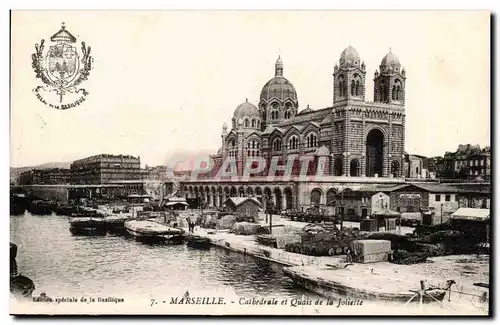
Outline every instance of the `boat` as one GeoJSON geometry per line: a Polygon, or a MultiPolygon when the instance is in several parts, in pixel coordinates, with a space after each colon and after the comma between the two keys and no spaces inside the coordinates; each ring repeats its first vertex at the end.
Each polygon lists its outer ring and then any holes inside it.
{"type": "MultiPolygon", "coordinates": [[[[361,284],[365,281],[372,275],[370,273],[364,274],[360,272],[359,277],[364,279],[357,278],[354,272],[359,272],[359,270],[352,271],[347,268],[337,268],[323,269],[315,267],[307,267],[295,266],[283,268],[283,273],[293,280],[296,285],[330,299],[337,299],[342,296],[368,300],[398,301],[406,303],[411,300],[419,302],[419,299],[414,299],[418,293],[410,288],[406,288],[388,274],[385,274],[379,278],[373,277],[374,285],[370,286],[361,284]]],[[[423,303],[436,302],[441,302],[444,298],[447,291],[439,288],[426,289],[422,297],[423,303]]]]}
{"type": "Polygon", "coordinates": [[[28,211],[32,214],[41,215],[48,215],[52,214],[52,211],[56,208],[56,204],[54,202],[50,201],[39,200],[35,200],[30,203],[28,207],[28,211]]]}
{"type": "Polygon", "coordinates": [[[12,193],[10,197],[10,214],[13,215],[23,215],[26,210],[28,206],[28,198],[22,193],[12,193]]]}
{"type": "Polygon", "coordinates": [[[127,220],[130,220],[131,216],[129,215],[124,214],[122,215],[111,215],[105,216],[102,220],[106,228],[107,232],[114,234],[123,235],[126,231],[124,225],[127,220]]]}
{"type": "Polygon", "coordinates": [[[76,205],[66,204],[57,204],[57,205],[54,210],[54,211],[56,214],[57,215],[61,215],[70,216],[73,214],[78,212],[78,208],[76,205]]]}
{"type": "Polygon", "coordinates": [[[83,217],[75,217],[70,219],[70,230],[73,235],[101,236],[106,235],[107,231],[106,225],[103,221],[103,218],[83,217]]]}
{"type": "Polygon", "coordinates": [[[156,222],[145,220],[130,220],[125,222],[124,226],[127,232],[134,237],[139,240],[146,241],[166,241],[172,243],[179,243],[183,241],[184,237],[184,230],[177,228],[167,226],[156,222]]]}
{"type": "Polygon", "coordinates": [[[194,235],[195,236],[188,236],[187,239],[186,243],[188,247],[190,247],[200,249],[209,249],[211,244],[211,240],[208,238],[203,237],[194,235]]]}
{"type": "Polygon", "coordinates": [[[32,294],[35,289],[35,286],[33,281],[29,278],[25,276],[21,275],[16,275],[18,276],[11,277],[10,280],[10,290],[16,297],[23,298],[31,299],[32,298],[32,294]]]}
{"type": "Polygon", "coordinates": [[[16,259],[17,255],[18,248],[17,245],[11,242],[10,243],[10,259],[11,261],[15,259],[16,259]]]}

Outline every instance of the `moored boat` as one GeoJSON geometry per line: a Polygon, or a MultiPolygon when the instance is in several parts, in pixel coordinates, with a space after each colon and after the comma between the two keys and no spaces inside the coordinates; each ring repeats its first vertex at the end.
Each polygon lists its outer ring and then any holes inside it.
{"type": "Polygon", "coordinates": [[[28,198],[22,193],[12,193],[10,197],[10,214],[13,215],[23,215],[26,210],[29,204],[28,198]]]}
{"type": "Polygon", "coordinates": [[[103,221],[103,218],[81,217],[75,217],[70,219],[70,230],[73,235],[103,236],[106,235],[107,230],[106,225],[103,221]]]}
{"type": "Polygon", "coordinates": [[[57,215],[61,215],[70,216],[74,213],[77,213],[78,211],[78,206],[69,204],[57,204],[57,205],[54,209],[54,211],[57,215]]]}
{"type": "Polygon", "coordinates": [[[40,215],[50,215],[55,208],[56,206],[55,202],[49,201],[39,200],[35,200],[30,203],[28,207],[28,211],[33,214],[40,215]]]}
{"type": "Polygon", "coordinates": [[[16,259],[17,255],[18,248],[17,245],[11,242],[10,243],[10,260],[16,259]]]}
{"type": "MultiPolygon", "coordinates": [[[[283,268],[284,274],[291,278],[296,285],[330,299],[337,299],[341,296],[370,300],[378,300],[407,302],[416,296],[416,291],[412,290],[417,288],[405,288],[397,283],[399,282],[394,279],[387,279],[387,281],[375,278],[372,280],[378,283],[375,285],[362,285],[363,281],[358,281],[355,276],[349,276],[350,273],[348,269],[330,269],[325,272],[325,270],[316,268],[295,266],[283,268]]],[[[446,294],[446,290],[435,288],[425,290],[422,300],[425,303],[438,301],[442,301],[446,294]]],[[[361,276],[367,278],[371,276],[369,273],[361,276]]],[[[419,301],[419,299],[413,299],[413,301],[419,301]]]]}
{"type": "Polygon", "coordinates": [[[105,225],[107,232],[114,234],[123,235],[126,231],[124,225],[127,220],[130,220],[130,215],[126,215],[124,214],[122,215],[113,215],[105,216],[102,220],[102,221],[105,225]]]}
{"type": "Polygon", "coordinates": [[[156,222],[144,220],[130,220],[125,222],[124,226],[126,230],[129,234],[133,236],[137,239],[143,241],[166,241],[170,243],[178,243],[183,241],[184,237],[184,230],[167,226],[156,222]]]}
{"type": "Polygon", "coordinates": [[[32,294],[35,289],[35,286],[33,281],[29,278],[25,276],[21,275],[16,275],[18,276],[11,277],[10,280],[10,290],[14,295],[15,296],[19,298],[30,299],[32,298],[32,294]]]}
{"type": "Polygon", "coordinates": [[[209,249],[211,244],[211,240],[208,238],[203,237],[193,235],[195,236],[188,236],[186,242],[187,246],[194,248],[203,249],[209,249]]]}

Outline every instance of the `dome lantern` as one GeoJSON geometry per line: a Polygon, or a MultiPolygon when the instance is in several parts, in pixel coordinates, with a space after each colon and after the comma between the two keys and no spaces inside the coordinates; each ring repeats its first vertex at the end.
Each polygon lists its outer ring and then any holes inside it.
{"type": "Polygon", "coordinates": [[[276,61],[275,66],[275,76],[283,76],[283,63],[280,57],[280,55],[276,61]]]}

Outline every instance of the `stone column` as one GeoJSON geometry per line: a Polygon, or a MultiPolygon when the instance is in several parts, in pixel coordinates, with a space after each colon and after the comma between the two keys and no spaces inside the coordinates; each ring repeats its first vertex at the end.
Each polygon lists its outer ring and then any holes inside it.
{"type": "Polygon", "coordinates": [[[389,142],[388,139],[384,139],[383,150],[383,154],[382,173],[382,177],[387,177],[388,175],[388,168],[389,162],[388,164],[389,158],[389,149],[390,149],[388,145],[389,142]]]}

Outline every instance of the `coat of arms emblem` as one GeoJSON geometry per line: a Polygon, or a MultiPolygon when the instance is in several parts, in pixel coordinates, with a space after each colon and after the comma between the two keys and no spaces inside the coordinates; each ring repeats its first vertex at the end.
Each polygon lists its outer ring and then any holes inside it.
{"type": "Polygon", "coordinates": [[[36,52],[32,54],[32,65],[37,77],[42,81],[44,85],[37,86],[34,91],[38,99],[43,103],[51,107],[59,109],[67,109],[81,104],[89,93],[84,89],[79,87],[81,83],[87,79],[92,68],[93,59],[90,55],[91,50],[90,46],[86,46],[85,42],[81,42],[81,54],[79,54],[77,48],[72,45],[78,40],[68,31],[63,23],[61,29],[55,34],[50,39],[53,43],[44,54],[46,40],[42,39],[40,43],[35,45],[36,52]]]}

